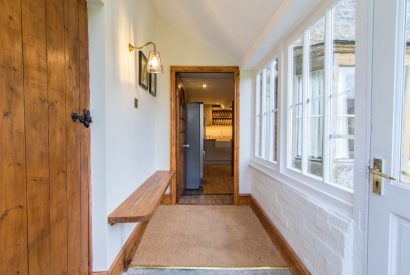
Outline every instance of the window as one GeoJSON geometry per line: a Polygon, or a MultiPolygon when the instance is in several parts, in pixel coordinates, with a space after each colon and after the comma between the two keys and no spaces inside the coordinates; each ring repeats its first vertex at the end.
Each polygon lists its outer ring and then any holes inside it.
{"type": "Polygon", "coordinates": [[[288,148],[289,167],[319,180],[353,190],[355,102],[355,0],[342,0],[322,18],[305,31],[303,35],[292,43],[289,48],[290,63],[289,80],[289,139],[291,144],[288,148]]]}
{"type": "Polygon", "coordinates": [[[256,80],[256,91],[255,102],[256,104],[255,109],[256,113],[255,138],[255,155],[259,157],[263,156],[262,155],[262,135],[263,137],[262,128],[262,116],[263,118],[262,111],[263,102],[262,99],[262,86],[263,74],[262,72],[257,75],[256,80]]]}
{"type": "Polygon", "coordinates": [[[324,69],[325,51],[324,47],[325,41],[325,18],[322,18],[309,29],[310,40],[309,42],[310,46],[309,50],[310,54],[309,69],[309,87],[307,99],[307,135],[308,141],[307,151],[308,157],[307,172],[318,177],[323,177],[323,146],[324,110],[324,91],[325,87],[324,76],[324,69]]]}
{"type": "Polygon", "coordinates": [[[292,114],[291,155],[292,162],[291,165],[294,168],[299,170],[301,169],[302,153],[302,121],[303,101],[302,97],[303,93],[303,68],[304,46],[303,48],[304,40],[302,36],[293,43],[291,51],[292,61],[291,69],[292,73],[292,78],[291,83],[293,90],[293,100],[290,109],[292,114]]]}
{"type": "Polygon", "coordinates": [[[256,113],[255,120],[255,156],[271,162],[276,162],[278,157],[277,139],[278,133],[277,129],[278,115],[278,60],[277,58],[263,69],[256,77],[256,88],[255,107],[256,113]]]}

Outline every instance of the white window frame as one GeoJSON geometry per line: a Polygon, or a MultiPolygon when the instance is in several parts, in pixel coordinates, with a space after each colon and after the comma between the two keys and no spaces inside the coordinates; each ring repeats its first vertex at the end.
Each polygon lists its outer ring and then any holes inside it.
{"type": "MultiPolygon", "coordinates": [[[[289,162],[292,160],[288,157],[289,147],[292,146],[289,138],[291,131],[292,122],[289,115],[289,106],[292,102],[290,97],[293,85],[289,78],[292,74],[291,61],[291,57],[289,54],[289,48],[295,40],[305,33],[314,24],[321,18],[330,13],[332,9],[338,1],[333,1],[318,5],[311,14],[306,17],[293,31],[289,32],[274,49],[263,65],[255,72],[259,73],[262,68],[275,57],[279,58],[279,66],[278,70],[279,76],[279,89],[278,94],[279,104],[278,127],[278,160],[276,164],[271,163],[255,156],[255,151],[252,152],[250,166],[279,181],[288,185],[289,187],[312,197],[319,201],[326,203],[332,208],[348,217],[352,216],[354,201],[353,191],[333,183],[325,183],[322,178],[318,178],[313,175],[308,175],[302,174],[299,170],[290,168],[289,162]]],[[[333,66],[331,58],[332,52],[328,50],[324,52],[326,56],[325,65],[325,70],[329,71],[333,66]]],[[[325,92],[331,88],[331,75],[325,72],[325,92]]],[[[328,142],[324,141],[323,154],[323,158],[328,157],[327,153],[329,150],[328,142]]],[[[330,118],[330,105],[325,103],[325,107],[324,111],[325,117],[330,118]]],[[[256,122],[255,111],[255,95],[252,102],[253,114],[252,123],[256,122]]],[[[329,27],[330,21],[326,18],[326,25],[325,32],[333,30],[329,27]]],[[[331,46],[328,40],[332,40],[332,37],[326,33],[327,48],[331,46]]],[[[253,144],[255,144],[255,128],[256,124],[252,128],[252,134],[253,144]]],[[[324,121],[324,131],[328,132],[328,122],[324,121]]],[[[359,155],[357,146],[355,146],[355,158],[359,155]]],[[[357,84],[358,75],[364,75],[356,71],[356,84],[357,84]]],[[[310,45],[304,44],[305,49],[310,49],[310,45]]],[[[359,186],[354,185],[354,190],[359,189],[359,186]]],[[[328,171],[324,161],[324,170],[328,171]]],[[[357,160],[355,160],[355,172],[357,167],[356,166],[357,160]]],[[[304,39],[304,43],[306,43],[310,40],[304,39]]],[[[325,95],[325,101],[330,99],[325,95]]],[[[328,177],[324,172],[323,177],[328,177]]],[[[255,73],[255,80],[258,73],[255,73]]],[[[255,145],[251,147],[255,150],[255,145]]],[[[257,88],[255,84],[254,89],[257,88]]]]}
{"type": "MultiPolygon", "coordinates": [[[[271,101],[272,106],[270,107],[272,113],[271,116],[276,122],[276,126],[275,122],[271,123],[270,136],[272,137],[270,140],[271,144],[269,145],[276,148],[273,152],[276,156],[276,161],[272,155],[273,163],[277,164],[279,160],[279,156],[280,146],[279,141],[278,143],[280,133],[279,128],[279,109],[280,105],[279,103],[280,95],[279,82],[280,76],[279,71],[279,57],[275,57],[270,64],[271,68],[271,79],[272,95],[275,99],[271,101]],[[276,75],[273,74],[275,73],[277,74],[278,82],[277,84],[275,83],[276,75]],[[275,69],[275,61],[278,68],[276,71],[275,69]],[[275,126],[277,131],[275,136],[275,126]],[[275,97],[275,89],[277,93],[275,97]],[[276,109],[275,107],[276,104],[276,109]]],[[[272,152],[271,150],[268,152],[272,152]]]]}
{"type": "Polygon", "coordinates": [[[282,102],[286,108],[286,117],[283,122],[287,127],[287,134],[284,140],[286,150],[283,156],[287,161],[281,167],[281,173],[298,181],[303,182],[330,195],[343,200],[349,203],[353,203],[353,190],[344,187],[334,183],[330,182],[329,167],[329,141],[326,135],[330,129],[330,94],[332,82],[332,58],[333,44],[332,35],[333,31],[332,24],[332,6],[327,7],[325,11],[318,12],[308,20],[292,35],[288,37],[285,41],[284,53],[287,67],[285,78],[286,88],[283,89],[287,92],[286,102],[282,102]],[[304,39],[303,44],[304,50],[303,69],[303,121],[302,125],[303,136],[307,136],[307,93],[310,83],[309,73],[310,53],[310,46],[309,33],[310,27],[325,16],[325,30],[326,34],[325,39],[325,66],[324,70],[325,78],[324,121],[323,168],[323,178],[307,173],[307,166],[308,158],[306,142],[302,143],[302,170],[294,169],[291,164],[292,160],[291,152],[292,116],[290,106],[292,105],[293,89],[293,68],[292,43],[299,37],[303,35],[304,39]]]}
{"type": "Polygon", "coordinates": [[[253,117],[253,135],[252,133],[253,139],[253,147],[252,154],[253,158],[257,158],[258,155],[261,150],[259,142],[261,135],[262,137],[261,132],[260,128],[261,128],[260,118],[262,115],[262,111],[261,111],[259,106],[260,106],[261,97],[260,92],[260,72],[259,72],[254,76],[255,82],[254,92],[255,91],[253,98],[253,102],[252,107],[254,116],[253,117]]]}
{"type": "Polygon", "coordinates": [[[301,19],[300,24],[289,30],[271,52],[271,56],[274,54],[279,56],[279,96],[280,100],[279,125],[279,152],[277,169],[262,165],[252,159],[249,165],[254,169],[272,178],[275,183],[293,191],[308,199],[316,202],[326,208],[354,221],[354,230],[355,240],[354,244],[355,258],[354,269],[356,273],[366,273],[367,267],[366,263],[367,257],[367,234],[369,179],[368,166],[370,162],[370,125],[371,121],[370,112],[372,73],[372,52],[373,2],[357,0],[356,5],[356,91],[362,91],[355,94],[355,101],[362,107],[355,110],[355,133],[354,186],[354,196],[351,191],[347,191],[335,186],[318,181],[287,169],[288,140],[288,97],[289,85],[287,77],[289,66],[288,46],[294,41],[327,12],[332,9],[339,0],[333,0],[322,2],[313,8],[311,12],[301,19]]]}
{"type": "MultiPolygon", "coordinates": [[[[255,91],[252,104],[253,106],[253,128],[253,142],[252,161],[261,165],[267,169],[278,170],[278,162],[280,158],[280,120],[281,122],[280,113],[280,84],[281,80],[280,67],[281,62],[278,55],[274,55],[274,58],[266,64],[259,70],[257,72],[254,77],[255,83],[254,87],[255,91]],[[275,128],[272,122],[270,125],[270,134],[273,137],[269,139],[270,144],[266,148],[266,123],[265,123],[269,116],[266,109],[266,70],[269,66],[271,70],[270,84],[271,90],[270,97],[274,96],[274,89],[277,88],[277,97],[270,101],[271,107],[273,113],[270,117],[274,119],[277,115],[276,126],[277,131],[276,140],[274,134],[275,128]],[[259,150],[263,155],[270,146],[276,146],[277,152],[276,151],[277,160],[271,160],[260,156],[258,152],[259,150]],[[274,69],[274,63],[276,59],[278,63],[278,84],[276,88],[275,84],[275,78],[273,73],[274,69]],[[275,102],[278,102],[278,108],[274,109],[275,102]],[[260,134],[262,137],[262,141],[259,146],[258,143],[260,139],[260,134]],[[262,116],[261,125],[259,123],[260,116],[262,116]],[[261,82],[261,76],[262,78],[262,86],[260,88],[261,82]],[[262,110],[259,110],[259,106],[262,106],[262,110]],[[261,88],[261,92],[258,90],[261,88]],[[262,99],[262,105],[260,102],[262,99]]],[[[268,153],[269,155],[271,150],[270,149],[268,153]]]]}

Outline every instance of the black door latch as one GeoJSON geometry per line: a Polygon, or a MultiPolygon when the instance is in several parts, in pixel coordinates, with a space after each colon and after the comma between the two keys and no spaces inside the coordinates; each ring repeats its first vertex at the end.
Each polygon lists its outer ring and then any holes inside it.
{"type": "Polygon", "coordinates": [[[92,124],[92,118],[89,110],[84,109],[83,111],[83,115],[78,115],[77,113],[73,112],[71,115],[71,117],[74,122],[78,120],[81,123],[87,128],[89,128],[90,124],[91,122],[92,124]]]}

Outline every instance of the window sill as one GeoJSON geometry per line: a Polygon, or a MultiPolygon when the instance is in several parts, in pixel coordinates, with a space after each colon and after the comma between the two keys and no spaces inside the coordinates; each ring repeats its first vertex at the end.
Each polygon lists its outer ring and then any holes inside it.
{"type": "Polygon", "coordinates": [[[331,209],[336,212],[348,218],[353,219],[353,206],[354,198],[352,192],[332,185],[309,178],[300,174],[296,176],[297,172],[289,170],[289,173],[285,174],[278,171],[277,167],[274,168],[266,165],[257,160],[252,160],[249,165],[256,170],[278,181],[302,196],[310,200],[313,200],[320,203],[325,208],[331,209]]]}
{"type": "Polygon", "coordinates": [[[274,171],[278,171],[278,164],[277,162],[269,161],[265,159],[258,157],[254,156],[251,161],[251,162],[256,163],[260,166],[261,166],[268,170],[274,171]]]}

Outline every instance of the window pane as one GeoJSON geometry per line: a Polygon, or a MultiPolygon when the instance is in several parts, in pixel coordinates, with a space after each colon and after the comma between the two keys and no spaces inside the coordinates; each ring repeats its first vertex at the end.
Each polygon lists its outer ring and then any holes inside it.
{"type": "Polygon", "coordinates": [[[263,99],[263,74],[261,71],[260,76],[260,89],[260,103],[259,101],[260,109],[260,113],[259,120],[260,125],[259,134],[259,156],[262,156],[263,142],[263,99]]]}
{"type": "Polygon", "coordinates": [[[402,121],[403,125],[402,144],[402,148],[401,175],[402,175],[401,179],[402,181],[410,183],[410,86],[409,77],[410,71],[409,67],[410,63],[410,56],[409,58],[410,50],[410,0],[407,0],[406,26],[406,47],[404,55],[405,55],[405,80],[404,84],[403,105],[403,117],[402,121]]]}
{"type": "Polygon", "coordinates": [[[308,115],[308,139],[307,143],[308,155],[308,163],[307,172],[322,177],[323,175],[323,148],[324,104],[324,92],[325,84],[324,80],[325,48],[325,18],[322,18],[310,28],[310,69],[308,99],[307,107],[308,115]]]}
{"type": "Polygon", "coordinates": [[[356,0],[342,0],[333,8],[333,66],[331,99],[330,144],[330,179],[332,182],[351,189],[353,188],[354,150],[354,139],[355,93],[355,18],[356,0]]]}
{"type": "Polygon", "coordinates": [[[271,161],[277,161],[277,146],[276,142],[277,138],[277,98],[278,90],[277,92],[278,78],[278,68],[277,59],[276,59],[263,69],[262,72],[257,75],[256,79],[257,83],[256,92],[256,126],[255,130],[256,134],[255,139],[255,155],[261,158],[271,161]]]}
{"type": "Polygon", "coordinates": [[[265,118],[264,122],[265,126],[265,133],[264,131],[265,137],[264,143],[265,147],[265,151],[263,157],[263,158],[268,159],[269,159],[269,154],[271,142],[270,141],[271,134],[270,136],[271,122],[271,108],[272,104],[271,103],[272,99],[271,94],[271,70],[270,66],[269,66],[265,68],[265,85],[266,89],[265,94],[265,103],[264,101],[265,107],[264,118],[265,118]]]}
{"type": "Polygon", "coordinates": [[[293,70],[292,75],[293,89],[291,110],[292,112],[292,126],[291,130],[292,134],[291,159],[291,166],[297,169],[301,169],[302,149],[302,106],[303,84],[303,35],[293,43],[291,47],[292,55],[293,59],[292,62],[292,66],[293,70]]]}
{"type": "Polygon", "coordinates": [[[257,156],[261,156],[262,133],[262,113],[261,115],[262,109],[262,75],[261,73],[257,75],[256,100],[256,116],[255,121],[256,119],[255,132],[255,155],[257,156]]]}
{"type": "Polygon", "coordinates": [[[278,79],[279,75],[278,68],[278,58],[276,58],[273,63],[273,67],[274,71],[273,75],[274,79],[274,88],[273,95],[274,99],[273,106],[274,125],[273,130],[273,150],[272,155],[273,159],[271,160],[277,161],[278,159],[278,142],[277,144],[278,138],[278,79]]]}
{"type": "Polygon", "coordinates": [[[268,65],[270,72],[271,70],[270,80],[269,78],[270,92],[269,109],[269,113],[270,123],[268,141],[269,145],[268,160],[273,161],[274,159],[274,149],[275,151],[274,144],[274,130],[275,126],[274,115],[274,111],[275,91],[274,81],[275,75],[275,70],[272,63],[268,65]]]}

